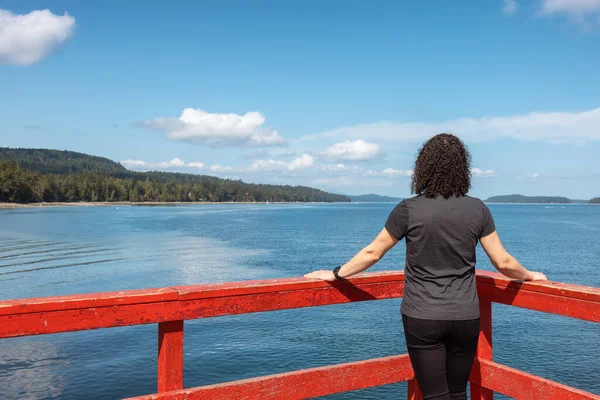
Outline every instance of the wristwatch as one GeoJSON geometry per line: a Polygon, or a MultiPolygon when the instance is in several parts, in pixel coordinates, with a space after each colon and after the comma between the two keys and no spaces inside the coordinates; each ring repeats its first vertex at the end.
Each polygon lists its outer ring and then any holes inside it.
{"type": "Polygon", "coordinates": [[[340,270],[342,266],[339,266],[333,269],[333,273],[336,279],[341,280],[346,279],[342,277],[341,277],[338,275],[339,271],[340,270]]]}

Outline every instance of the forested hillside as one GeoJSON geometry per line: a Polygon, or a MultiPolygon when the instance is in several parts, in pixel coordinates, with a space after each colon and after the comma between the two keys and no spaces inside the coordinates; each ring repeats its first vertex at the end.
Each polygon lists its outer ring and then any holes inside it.
{"type": "Polygon", "coordinates": [[[202,175],[159,172],[133,172],[108,159],[79,153],[50,150],[16,149],[0,149],[0,202],[32,203],[41,202],[194,202],[202,201],[219,202],[259,202],[263,201],[280,202],[349,202],[349,198],[342,195],[331,194],[317,189],[300,186],[286,186],[243,183],[245,182],[202,175]]]}
{"type": "Polygon", "coordinates": [[[564,204],[573,202],[572,200],[565,197],[553,196],[526,196],[515,194],[509,195],[494,196],[487,199],[486,202],[495,203],[557,203],[564,204]]]}
{"type": "Polygon", "coordinates": [[[0,160],[14,161],[22,168],[42,173],[48,173],[61,174],[82,172],[107,173],[125,173],[129,171],[120,164],[109,159],[70,151],[64,151],[44,149],[30,149],[0,148],[0,160]]]}

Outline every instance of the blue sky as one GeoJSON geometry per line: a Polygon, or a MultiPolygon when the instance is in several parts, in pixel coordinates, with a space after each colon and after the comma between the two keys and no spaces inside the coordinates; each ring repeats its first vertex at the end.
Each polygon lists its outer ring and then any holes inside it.
{"type": "Polygon", "coordinates": [[[407,197],[414,157],[423,141],[437,132],[449,131],[465,139],[473,155],[473,195],[486,197],[497,194],[562,195],[581,199],[600,195],[600,0],[520,0],[399,2],[333,1],[282,2],[278,1],[105,1],[101,2],[0,0],[0,146],[68,149],[108,157],[136,170],[160,169],[238,178],[253,182],[302,184],[347,194],[377,193],[407,197]]]}

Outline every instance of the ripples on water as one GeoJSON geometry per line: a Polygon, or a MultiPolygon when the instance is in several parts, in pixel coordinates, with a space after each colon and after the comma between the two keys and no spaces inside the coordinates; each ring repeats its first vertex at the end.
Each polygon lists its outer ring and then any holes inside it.
{"type": "MultiPolygon", "coordinates": [[[[200,283],[298,276],[316,268],[328,268],[346,261],[380,230],[393,204],[338,204],[330,205],[212,205],[169,207],[97,207],[0,210],[0,298],[19,298],[200,283]]],[[[184,384],[189,387],[406,352],[399,315],[400,299],[235,316],[186,322],[184,384]]],[[[35,399],[82,398],[109,399],[152,393],[156,390],[157,325],[149,325],[0,340],[0,398],[30,398],[35,399]]],[[[573,386],[600,394],[600,330],[596,324],[499,305],[494,306],[494,356],[499,362],[573,386]]],[[[514,206],[491,206],[504,244],[528,267],[545,272],[551,279],[600,287],[600,242],[595,234],[600,228],[600,207],[576,206],[549,209],[538,205],[514,206]]],[[[388,399],[405,397],[406,383],[327,397],[331,399],[388,399]]],[[[403,265],[404,244],[400,244],[372,270],[400,269],[403,265]]],[[[480,249],[479,268],[491,269],[480,249]]]]}

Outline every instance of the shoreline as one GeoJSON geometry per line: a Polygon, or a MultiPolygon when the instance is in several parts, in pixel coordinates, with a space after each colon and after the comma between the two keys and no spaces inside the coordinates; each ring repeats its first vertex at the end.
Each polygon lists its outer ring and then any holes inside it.
{"type": "Polygon", "coordinates": [[[205,204],[206,205],[231,204],[237,204],[241,205],[245,204],[249,205],[260,204],[349,204],[352,202],[210,202],[206,201],[204,202],[53,202],[31,203],[4,203],[0,202],[0,209],[11,209],[53,207],[111,207],[127,206],[131,207],[138,206],[142,207],[147,206],[174,206],[197,205],[205,204]]]}
{"type": "Polygon", "coordinates": [[[496,205],[500,204],[513,205],[558,205],[562,206],[569,205],[569,206],[576,205],[594,205],[597,203],[589,203],[585,202],[579,203],[536,203],[508,202],[486,202],[484,201],[485,204],[492,204],[496,205]]]}
{"type": "MultiPolygon", "coordinates": [[[[59,207],[117,207],[124,206],[132,207],[136,206],[140,207],[167,206],[206,205],[232,204],[241,205],[276,204],[389,204],[386,202],[210,202],[207,201],[203,202],[53,202],[31,203],[6,203],[0,202],[0,210],[5,209],[13,209],[59,207]]],[[[566,206],[583,205],[600,205],[595,203],[525,203],[491,202],[485,202],[485,204],[502,205],[539,205],[566,206]]]]}

